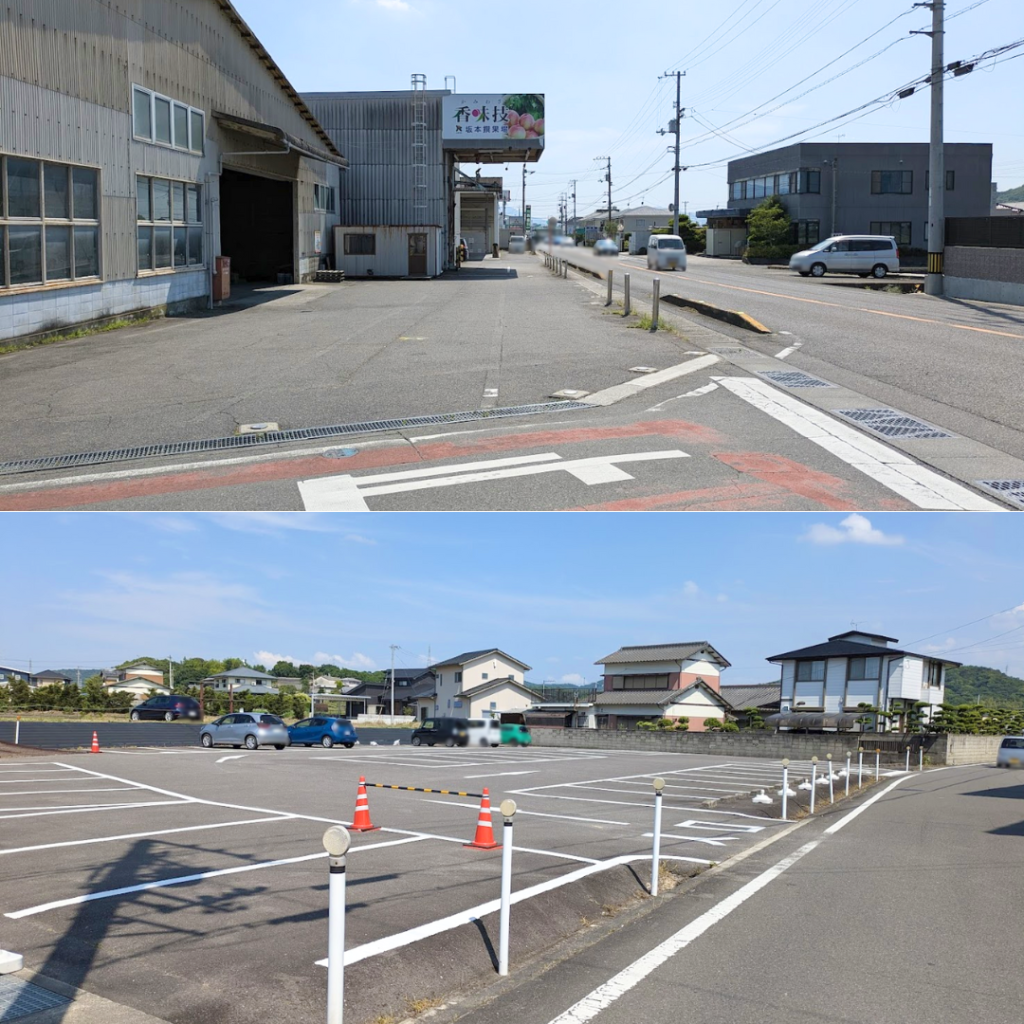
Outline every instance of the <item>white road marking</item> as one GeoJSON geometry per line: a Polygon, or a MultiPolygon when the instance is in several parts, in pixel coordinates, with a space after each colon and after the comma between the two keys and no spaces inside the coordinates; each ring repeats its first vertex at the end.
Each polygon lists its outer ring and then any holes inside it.
{"type": "Polygon", "coordinates": [[[745,825],[732,823],[728,824],[714,823],[691,819],[679,823],[670,827],[677,828],[690,828],[721,831],[731,831],[744,832],[752,834],[765,830],[765,826],[745,825]]]}
{"type": "MultiPolygon", "coordinates": [[[[55,909],[143,891],[199,881],[207,879],[285,865],[300,863],[327,857],[326,851],[312,854],[215,870],[160,880],[82,895],[66,899],[54,901],[3,915],[11,919],[19,919],[55,909]]],[[[351,847],[350,853],[413,842],[422,841],[418,836],[360,847],[351,847]]]]}
{"type": "MultiPolygon", "coordinates": [[[[582,822],[628,826],[632,823],[623,821],[544,813],[544,812],[527,811],[520,808],[516,811],[517,815],[536,816],[555,819],[582,822]]],[[[459,806],[476,809],[479,805],[460,801],[425,799],[423,802],[448,806],[459,806]]],[[[492,815],[500,813],[500,807],[491,806],[492,815]]]]}
{"type": "MultiPolygon", "coordinates": [[[[55,780],[43,778],[31,778],[27,779],[7,780],[0,782],[0,785],[39,783],[53,784],[55,780]]],[[[80,780],[84,782],[88,780],[80,780]]]]}
{"type": "Polygon", "coordinates": [[[183,799],[179,800],[141,802],[121,804],[73,805],[58,805],[50,809],[38,808],[21,808],[19,813],[0,814],[0,819],[16,818],[113,810],[117,810],[152,807],[157,806],[172,806],[190,802],[183,799]]]}
{"type": "Polygon", "coordinates": [[[751,378],[720,378],[719,382],[735,395],[831,453],[844,462],[923,509],[936,510],[1001,510],[1003,506],[989,501],[894,450],[837,421],[827,413],[807,405],[762,381],[751,378]]]}
{"type": "Polygon", "coordinates": [[[797,342],[775,354],[775,358],[783,360],[802,347],[802,342],[797,342]]]}
{"type": "Polygon", "coordinates": [[[563,461],[559,455],[550,453],[516,459],[507,459],[356,477],[345,475],[316,478],[297,482],[305,511],[368,511],[364,497],[538,475],[553,472],[565,471],[589,485],[631,478],[612,464],[689,458],[688,453],[674,450],[626,453],[563,461]],[[471,467],[485,466],[489,468],[467,472],[471,467]],[[513,462],[530,464],[508,465],[513,462]]]}
{"type": "Polygon", "coordinates": [[[527,771],[504,772],[494,773],[489,773],[467,776],[463,778],[470,779],[496,777],[519,776],[539,773],[539,770],[531,770],[527,771]]]}
{"type": "Polygon", "coordinates": [[[248,755],[240,754],[238,755],[227,755],[217,759],[216,764],[236,759],[240,759],[248,755]]]}
{"type": "Polygon", "coordinates": [[[719,362],[719,357],[711,354],[702,354],[697,358],[639,378],[635,378],[591,394],[582,400],[585,404],[599,406],[608,406],[638,394],[649,388],[667,383],[680,377],[709,367],[719,362]]]}
{"type": "MultiPolygon", "coordinates": [[[[31,795],[35,796],[53,794],[84,793],[90,794],[100,792],[119,791],[123,791],[135,789],[135,786],[124,786],[120,787],[107,787],[87,789],[31,790],[33,791],[21,791],[3,792],[0,796],[7,797],[18,795],[31,795]]],[[[8,810],[16,810],[19,808],[0,808],[8,810]]]]}
{"type": "Polygon", "coordinates": [[[713,381],[710,383],[691,391],[666,400],[646,410],[648,412],[657,412],[662,410],[666,405],[684,398],[697,397],[710,393],[718,389],[718,384],[713,381]]]}
{"type": "MultiPolygon", "coordinates": [[[[740,837],[732,836],[709,837],[697,836],[679,835],[668,832],[662,832],[664,838],[676,839],[682,841],[695,842],[713,846],[721,846],[730,841],[735,841],[740,837]]],[[[653,838],[653,832],[651,833],[642,833],[642,838],[653,838]]]]}
{"type": "Polygon", "coordinates": [[[0,856],[12,854],[110,842],[122,841],[195,831],[230,827],[261,823],[292,820],[294,816],[289,814],[283,814],[278,817],[266,817],[219,823],[131,833],[104,837],[59,842],[8,849],[0,849],[0,856]]]}
{"type": "MultiPolygon", "coordinates": [[[[66,773],[69,769],[59,768],[54,769],[46,768],[38,768],[34,766],[32,767],[18,768],[10,769],[6,767],[0,769],[0,775],[5,774],[43,772],[50,774],[66,773]]],[[[30,765],[32,762],[9,762],[6,764],[30,765]]]]}

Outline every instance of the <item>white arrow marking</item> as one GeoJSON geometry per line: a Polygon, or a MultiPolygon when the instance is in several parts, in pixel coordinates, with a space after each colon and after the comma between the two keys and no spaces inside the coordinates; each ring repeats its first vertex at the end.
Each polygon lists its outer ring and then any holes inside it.
{"type": "MultiPolygon", "coordinates": [[[[684,836],[667,833],[663,833],[664,837],[702,843],[714,846],[721,846],[730,841],[734,841],[739,837],[731,836],[725,836],[717,838],[684,836]]],[[[644,833],[643,838],[652,838],[654,833],[644,833]]]]}
{"type": "Polygon", "coordinates": [[[218,759],[216,763],[220,763],[231,760],[235,759],[239,759],[248,755],[240,754],[238,755],[230,755],[224,756],[218,759]]]}
{"type": "Polygon", "coordinates": [[[688,454],[677,449],[602,456],[566,461],[554,453],[440,467],[379,474],[359,478],[348,475],[318,478],[297,483],[306,511],[344,511],[369,510],[363,495],[380,495],[533,475],[563,470],[588,485],[633,479],[630,475],[613,464],[689,458],[688,454]]]}
{"type": "Polygon", "coordinates": [[[755,833],[764,830],[765,826],[734,824],[726,824],[706,822],[698,820],[686,820],[671,827],[680,828],[692,828],[708,830],[725,831],[741,831],[751,833],[755,833]]]}

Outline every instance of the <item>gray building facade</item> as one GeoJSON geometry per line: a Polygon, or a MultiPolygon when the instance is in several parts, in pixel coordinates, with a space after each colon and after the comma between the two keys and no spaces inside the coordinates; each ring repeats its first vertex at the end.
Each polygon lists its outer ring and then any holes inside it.
{"type": "MultiPolygon", "coordinates": [[[[809,246],[833,234],[892,234],[903,249],[927,249],[928,147],[927,143],[838,143],[818,142],[797,144],[729,162],[728,169],[728,200],[726,208],[698,212],[698,216],[707,218],[709,230],[730,231],[728,249],[737,249],[737,223],[766,198],[777,194],[795,224],[795,243],[809,246]]],[[[944,149],[946,175],[945,212],[947,217],[987,216],[990,207],[992,144],[946,143],[944,149]]],[[[739,255],[734,251],[712,252],[712,239],[708,238],[710,255],[739,255]]]]}
{"type": "Polygon", "coordinates": [[[331,241],[344,158],[229,0],[120,0],[116,5],[78,0],[8,0],[0,14],[0,339],[19,337],[131,312],[211,302],[215,257],[230,257],[237,278],[255,281],[306,280],[315,272],[331,241]]]}

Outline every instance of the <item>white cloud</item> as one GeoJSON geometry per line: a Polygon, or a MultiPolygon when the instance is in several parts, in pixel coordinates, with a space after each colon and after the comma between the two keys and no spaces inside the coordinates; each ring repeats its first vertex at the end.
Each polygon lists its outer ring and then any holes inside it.
{"type": "Polygon", "coordinates": [[[275,534],[283,531],[292,530],[307,532],[336,532],[338,528],[337,524],[326,518],[315,513],[303,512],[210,512],[205,514],[206,518],[223,528],[240,532],[264,534],[275,534]]]}
{"type": "Polygon", "coordinates": [[[729,599],[727,595],[723,593],[719,593],[716,597],[716,601],[719,603],[726,603],[729,599]]]}
{"type": "Polygon", "coordinates": [[[685,582],[683,589],[684,594],[689,595],[697,595],[700,591],[699,587],[692,579],[685,582]]]}
{"type": "Polygon", "coordinates": [[[845,543],[851,543],[882,546],[896,546],[904,544],[904,538],[899,535],[889,535],[871,525],[870,520],[858,513],[853,513],[840,522],[839,528],[820,523],[812,525],[802,539],[818,545],[835,545],[845,543]]]}
{"type": "Polygon", "coordinates": [[[141,521],[145,524],[157,529],[167,532],[176,533],[194,532],[199,529],[198,525],[195,520],[176,516],[158,516],[142,517],[141,521]]]}
{"type": "Polygon", "coordinates": [[[940,643],[925,645],[923,649],[927,653],[940,653],[951,649],[955,647],[957,643],[955,639],[951,637],[940,643]]]}
{"type": "Polygon", "coordinates": [[[404,0],[374,0],[376,6],[389,11],[404,12],[411,10],[410,5],[404,0]]]}
{"type": "Polygon", "coordinates": [[[373,546],[377,545],[377,541],[358,534],[347,534],[344,539],[347,541],[364,545],[373,546]]]}
{"type": "Polygon", "coordinates": [[[296,666],[301,664],[300,660],[288,655],[279,654],[267,651],[257,651],[254,655],[254,659],[257,663],[266,665],[269,668],[282,661],[291,663],[296,666]]]}
{"type": "Polygon", "coordinates": [[[585,677],[577,673],[571,673],[560,676],[560,682],[569,685],[581,685],[586,682],[585,677]]]}
{"type": "Polygon", "coordinates": [[[992,617],[992,622],[993,626],[1001,627],[1006,626],[1013,626],[1020,622],[1024,615],[1024,602],[1008,611],[999,613],[992,617]]]}
{"type": "Polygon", "coordinates": [[[354,652],[351,656],[346,656],[319,651],[314,655],[313,662],[317,664],[329,663],[352,669],[372,671],[378,667],[375,661],[362,653],[354,652]]]}

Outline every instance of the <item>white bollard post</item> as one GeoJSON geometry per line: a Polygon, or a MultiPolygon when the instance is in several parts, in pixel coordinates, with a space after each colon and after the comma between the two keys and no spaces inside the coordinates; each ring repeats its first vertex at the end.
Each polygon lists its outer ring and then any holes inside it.
{"type": "Polygon", "coordinates": [[[660,844],[663,790],[665,785],[665,780],[659,777],[652,780],[655,793],[655,805],[653,837],[651,883],[650,890],[652,896],[658,896],[658,887],[660,864],[660,844]]]}
{"type": "Polygon", "coordinates": [[[499,804],[503,816],[502,855],[499,938],[499,975],[506,976],[509,972],[509,926],[511,887],[511,866],[513,842],[513,821],[517,806],[514,800],[508,799],[499,804]]]}
{"type": "Polygon", "coordinates": [[[816,772],[818,760],[817,756],[812,756],[812,773],[810,799],[810,813],[813,814],[815,807],[816,783],[816,772]]]}
{"type": "Polygon", "coordinates": [[[660,279],[656,278],[653,281],[652,310],[652,321],[651,330],[654,331],[658,330],[660,302],[660,279]]]}
{"type": "Polygon", "coordinates": [[[782,795],[781,812],[782,820],[787,820],[788,788],[788,774],[789,758],[782,758],[782,795]]]}
{"type": "Polygon", "coordinates": [[[15,745],[19,745],[20,741],[20,725],[21,717],[19,714],[16,719],[15,735],[14,742],[15,745]]]}
{"type": "Polygon", "coordinates": [[[624,308],[623,315],[627,317],[630,313],[631,304],[630,303],[630,276],[627,272],[624,276],[624,308]]]}
{"type": "Polygon", "coordinates": [[[323,845],[329,856],[328,970],[327,991],[327,1024],[343,1024],[345,915],[346,858],[351,842],[351,835],[342,825],[330,826],[323,836],[323,845]]]}
{"type": "Polygon", "coordinates": [[[863,759],[864,749],[862,746],[858,748],[858,788],[862,788],[863,766],[863,759]]]}
{"type": "Polygon", "coordinates": [[[845,791],[845,796],[849,796],[851,765],[851,759],[852,755],[850,750],[846,750],[846,768],[845,791]]]}
{"type": "Polygon", "coordinates": [[[609,269],[607,276],[607,289],[606,306],[611,306],[613,301],[613,270],[609,269]]]}
{"type": "Polygon", "coordinates": [[[833,769],[832,760],[832,754],[828,752],[827,756],[829,777],[830,806],[834,801],[833,769]]]}
{"type": "Polygon", "coordinates": [[[923,771],[923,743],[919,748],[919,771],[923,771]]]}
{"type": "Polygon", "coordinates": [[[876,748],[875,767],[875,778],[876,784],[879,780],[880,774],[880,748],[876,748]]]}
{"type": "Polygon", "coordinates": [[[905,770],[908,774],[910,770],[910,749],[909,744],[906,751],[906,762],[905,770]]]}

